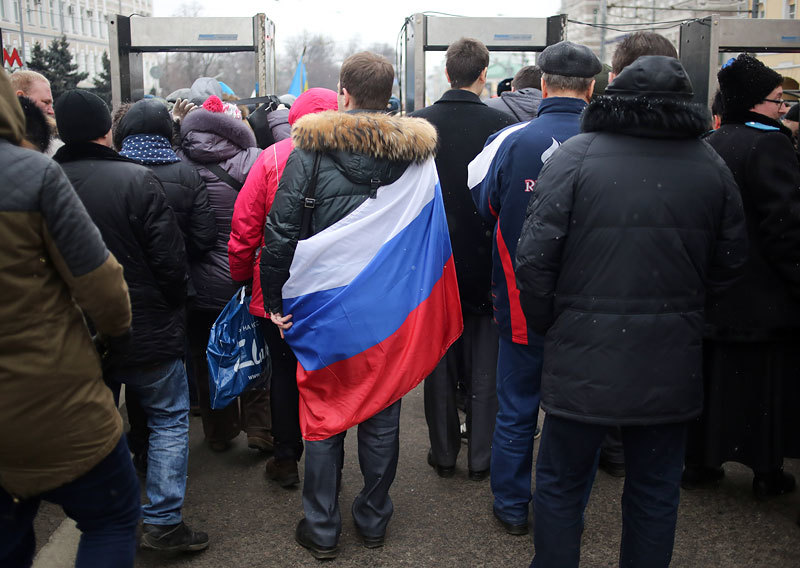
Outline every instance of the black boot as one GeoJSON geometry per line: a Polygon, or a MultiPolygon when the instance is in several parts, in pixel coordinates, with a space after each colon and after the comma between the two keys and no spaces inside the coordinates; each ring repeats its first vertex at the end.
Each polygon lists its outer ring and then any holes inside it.
{"type": "Polygon", "coordinates": [[[792,492],[795,488],[796,483],[794,476],[781,469],[767,474],[755,474],[753,482],[753,491],[757,499],[762,500],[775,496],[786,494],[792,492]]]}

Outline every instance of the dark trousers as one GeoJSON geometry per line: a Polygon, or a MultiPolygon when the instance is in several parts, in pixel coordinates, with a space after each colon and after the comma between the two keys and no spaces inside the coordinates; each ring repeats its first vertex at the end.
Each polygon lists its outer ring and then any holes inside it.
{"type": "Polygon", "coordinates": [[[494,498],[494,512],[500,519],[513,524],[527,524],[531,492],[534,441],[539,409],[543,351],[542,346],[517,344],[502,336],[499,341],[499,351],[497,369],[497,395],[499,406],[496,418],[491,463],[491,486],[494,498]]]}
{"type": "MultiPolygon", "coordinates": [[[[620,567],[666,568],[671,561],[680,492],[680,485],[686,437],[686,423],[645,426],[623,426],[621,430],[626,462],[626,475],[622,499],[623,530],[620,551],[620,567]]],[[[594,475],[598,450],[610,427],[578,422],[548,415],[544,422],[536,466],[536,488],[534,496],[534,541],[536,554],[531,566],[537,568],[578,568],[587,485],[594,475]]]]}
{"type": "Polygon", "coordinates": [[[269,319],[257,318],[261,324],[261,328],[269,350],[272,366],[270,393],[272,432],[274,440],[274,454],[277,459],[290,459],[299,460],[303,452],[303,445],[299,423],[299,393],[296,380],[297,366],[297,360],[288,344],[281,338],[278,328],[269,319]]]}
{"type": "Polygon", "coordinates": [[[253,390],[243,393],[239,398],[238,404],[235,402],[222,409],[212,410],[210,406],[209,383],[206,350],[211,329],[219,313],[212,311],[191,310],[188,314],[187,323],[187,332],[198,391],[198,398],[205,437],[208,442],[223,442],[234,438],[243,430],[250,436],[265,437],[271,429],[270,404],[270,395],[268,390],[253,390]]]}
{"type": "Polygon", "coordinates": [[[498,346],[498,333],[490,315],[464,314],[464,333],[450,348],[424,384],[424,403],[433,460],[439,465],[448,467],[454,466],[461,446],[460,423],[457,408],[457,387],[460,378],[466,389],[465,406],[468,435],[468,466],[471,471],[489,470],[491,458],[491,446],[497,410],[496,377],[498,346]]]}
{"type": "Polygon", "coordinates": [[[35,497],[15,502],[4,489],[0,486],[0,565],[4,568],[18,568],[29,567],[33,560],[35,549],[35,539],[33,521],[42,500],[60,505],[68,516],[77,522],[81,535],[75,566],[79,568],[133,568],[136,549],[136,528],[141,515],[139,483],[123,436],[112,451],[91,470],[73,481],[35,497]]]}
{"type": "MultiPolygon", "coordinates": [[[[389,494],[390,487],[395,477],[399,452],[399,421],[401,404],[400,400],[358,425],[358,454],[364,485],[354,501],[351,509],[355,525],[363,536],[376,537],[384,535],[393,511],[393,504],[389,494]]],[[[338,500],[344,454],[345,431],[324,440],[306,442],[305,472],[302,499],[306,523],[313,541],[322,546],[336,546],[341,532],[341,515],[338,500]]]]}

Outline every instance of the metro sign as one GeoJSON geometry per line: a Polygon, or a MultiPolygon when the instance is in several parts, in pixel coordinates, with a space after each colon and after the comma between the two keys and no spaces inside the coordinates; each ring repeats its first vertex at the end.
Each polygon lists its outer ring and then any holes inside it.
{"type": "Polygon", "coordinates": [[[21,68],[23,67],[23,64],[17,48],[12,48],[10,55],[7,49],[3,48],[3,65],[12,68],[16,65],[21,68]]]}

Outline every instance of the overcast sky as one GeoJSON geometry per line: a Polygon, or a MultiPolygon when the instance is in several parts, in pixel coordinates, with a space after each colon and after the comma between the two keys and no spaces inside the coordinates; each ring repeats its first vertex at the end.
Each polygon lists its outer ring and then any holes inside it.
{"type": "MultiPolygon", "coordinates": [[[[252,16],[261,11],[276,24],[276,49],[283,50],[282,41],[296,35],[301,35],[304,29],[313,34],[321,33],[332,37],[341,45],[345,45],[354,37],[359,37],[364,46],[377,42],[394,45],[405,18],[416,12],[431,12],[435,11],[462,16],[483,17],[507,16],[514,17],[546,17],[556,14],[560,8],[561,0],[503,0],[495,5],[491,0],[430,0],[426,1],[412,0],[401,1],[359,0],[340,1],[322,0],[239,0],[225,1],[197,0],[202,7],[201,16],[252,16]]],[[[154,16],[173,16],[181,2],[161,0],[154,0],[154,16]]]]}

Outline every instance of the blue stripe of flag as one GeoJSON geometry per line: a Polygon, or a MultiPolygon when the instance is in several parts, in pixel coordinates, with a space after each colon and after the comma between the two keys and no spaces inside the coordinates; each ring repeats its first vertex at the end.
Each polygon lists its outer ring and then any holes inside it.
{"type": "Polygon", "coordinates": [[[382,247],[366,267],[348,285],[284,300],[284,313],[293,314],[294,325],[286,332],[286,337],[299,361],[306,371],[321,369],[331,364],[354,356],[385,340],[397,330],[407,318],[429,295],[441,276],[445,264],[452,255],[440,190],[437,183],[436,195],[412,222],[382,247]]]}

